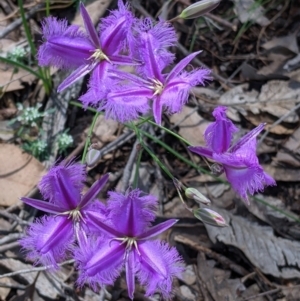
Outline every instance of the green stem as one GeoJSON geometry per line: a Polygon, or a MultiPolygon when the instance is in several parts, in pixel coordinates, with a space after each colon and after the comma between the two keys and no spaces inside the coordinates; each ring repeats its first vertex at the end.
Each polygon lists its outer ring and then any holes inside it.
{"type": "Polygon", "coordinates": [[[142,155],[143,150],[141,148],[139,151],[137,160],[136,165],[134,178],[133,185],[134,188],[138,188],[138,181],[139,169],[141,161],[142,155]]]}
{"type": "Polygon", "coordinates": [[[46,0],[46,16],[48,17],[50,14],[50,0],[46,0]]]}
{"type": "MultiPolygon", "coordinates": [[[[30,30],[27,22],[23,5],[23,0],[18,0],[18,5],[20,12],[21,17],[23,26],[24,26],[25,33],[30,49],[33,58],[37,57],[36,56],[36,48],[34,44],[30,30]]],[[[35,75],[43,81],[43,83],[45,90],[46,94],[49,95],[50,93],[51,86],[50,79],[46,77],[45,70],[42,68],[38,66],[38,75],[39,76],[35,75]]],[[[20,66],[20,67],[28,71],[29,70],[24,68],[20,66]]],[[[48,3],[49,0],[47,0],[48,3]]]]}
{"type": "Polygon", "coordinates": [[[185,139],[179,135],[175,133],[171,130],[169,129],[159,125],[151,120],[146,120],[146,118],[143,118],[141,117],[139,118],[145,122],[148,122],[150,124],[160,128],[161,129],[172,135],[186,144],[186,145],[191,146],[193,145],[190,143],[185,139]]]}
{"type": "Polygon", "coordinates": [[[262,199],[255,196],[251,196],[253,200],[257,201],[262,204],[274,210],[275,211],[279,212],[285,216],[290,218],[299,223],[300,223],[300,219],[293,215],[289,213],[284,211],[285,210],[280,209],[275,206],[270,204],[262,199]]]}
{"type": "Polygon", "coordinates": [[[158,158],[148,147],[144,142],[141,136],[141,132],[140,129],[137,128],[136,125],[133,124],[134,132],[135,130],[138,139],[140,143],[143,147],[157,164],[158,164],[163,171],[173,180],[174,177],[173,176],[169,170],[167,168],[158,158]]]}
{"type": "Polygon", "coordinates": [[[27,40],[29,44],[32,55],[34,58],[36,55],[36,49],[34,44],[33,41],[28,24],[26,18],[24,9],[23,4],[23,0],[18,0],[18,4],[22,21],[22,23],[24,27],[25,32],[27,40]]]}
{"type": "Polygon", "coordinates": [[[84,164],[86,159],[87,151],[90,143],[93,130],[98,117],[100,114],[99,112],[95,112],[97,113],[95,114],[90,128],[88,134],[87,138],[85,143],[84,150],[81,162],[83,163],[81,164],[84,164]]]}
{"type": "Polygon", "coordinates": [[[15,67],[20,68],[34,75],[38,78],[42,79],[43,81],[43,77],[41,77],[41,75],[35,71],[23,64],[19,62],[6,58],[0,56],[0,61],[4,62],[5,63],[9,64],[15,67]]]}

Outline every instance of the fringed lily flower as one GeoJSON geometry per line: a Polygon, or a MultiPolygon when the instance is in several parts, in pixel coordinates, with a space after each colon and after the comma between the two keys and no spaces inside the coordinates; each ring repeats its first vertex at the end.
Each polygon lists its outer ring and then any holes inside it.
{"type": "Polygon", "coordinates": [[[95,290],[99,284],[101,286],[108,284],[112,284],[119,275],[122,270],[125,269],[129,297],[133,299],[136,277],[146,288],[146,295],[152,295],[157,291],[161,292],[165,298],[170,297],[172,285],[172,280],[175,276],[179,276],[182,271],[182,265],[181,260],[175,248],[168,246],[167,243],[152,239],[175,224],[177,220],[171,219],[155,226],[151,227],[151,223],[155,218],[154,209],[157,203],[156,198],[150,195],[146,196],[141,196],[141,191],[134,190],[123,195],[122,193],[111,192],[108,204],[109,215],[107,221],[102,221],[95,217],[93,213],[89,214],[89,218],[104,236],[88,248],[82,248],[75,253],[75,258],[78,262],[79,268],[81,272],[78,282],[81,286],[87,281],[95,290]]]}
{"type": "Polygon", "coordinates": [[[50,202],[25,197],[21,198],[23,202],[35,208],[51,214],[36,221],[30,225],[26,236],[20,242],[23,247],[29,251],[28,258],[32,260],[36,263],[41,263],[47,265],[52,265],[57,269],[57,263],[65,259],[67,255],[66,251],[70,249],[76,238],[81,237],[85,237],[87,232],[94,228],[87,218],[87,213],[91,212],[100,219],[104,217],[105,212],[105,208],[103,204],[99,202],[93,202],[100,191],[108,180],[108,174],[105,175],[92,186],[84,196],[81,196],[82,182],[85,178],[83,165],[72,163],[68,165],[63,164],[53,167],[42,179],[39,186],[42,194],[50,202]]]}
{"type": "MultiPolygon", "coordinates": [[[[43,37],[45,41],[40,48],[38,54],[38,58],[40,65],[53,65],[60,68],[75,69],[58,87],[58,91],[62,91],[80,78],[92,71],[91,84],[98,88],[92,93],[101,93],[95,98],[102,97],[105,93],[109,79],[106,72],[115,65],[122,64],[132,64],[132,59],[120,54],[126,45],[127,37],[131,31],[131,25],[134,18],[122,1],[123,0],[119,0],[119,9],[111,13],[111,15],[102,21],[101,31],[101,35],[98,34],[83,4],[80,4],[80,11],[85,24],[86,33],[82,32],[78,26],[68,26],[65,20],[60,21],[52,17],[48,17],[43,24],[43,37]]],[[[83,99],[86,104],[91,101],[87,100],[90,95],[86,95],[83,99]]]]}
{"type": "Polygon", "coordinates": [[[216,121],[207,128],[204,135],[207,147],[189,147],[189,150],[207,158],[212,159],[223,166],[227,178],[236,192],[249,204],[248,195],[249,192],[252,196],[255,192],[263,190],[265,185],[276,185],[274,179],[264,171],[260,164],[256,155],[256,138],[260,132],[264,129],[265,124],[261,124],[255,128],[231,146],[232,134],[238,130],[226,116],[226,107],[217,107],[213,113],[216,121]]]}
{"type": "Polygon", "coordinates": [[[196,69],[190,72],[184,71],[184,68],[201,52],[196,52],[189,55],[178,63],[168,75],[162,72],[165,67],[173,61],[174,56],[167,51],[167,47],[172,46],[175,40],[174,30],[163,22],[159,22],[156,26],[151,27],[150,20],[146,19],[142,24],[138,32],[138,40],[137,42],[138,56],[143,65],[137,67],[137,71],[139,76],[115,70],[111,72],[111,75],[125,81],[119,83],[119,87],[117,87],[110,92],[102,106],[106,111],[106,115],[122,122],[132,120],[137,118],[139,114],[143,114],[147,109],[149,105],[149,101],[152,101],[153,114],[156,123],[161,124],[163,108],[170,114],[179,112],[187,101],[191,88],[199,84],[204,84],[204,81],[209,78],[210,71],[206,69],[196,69]]]}

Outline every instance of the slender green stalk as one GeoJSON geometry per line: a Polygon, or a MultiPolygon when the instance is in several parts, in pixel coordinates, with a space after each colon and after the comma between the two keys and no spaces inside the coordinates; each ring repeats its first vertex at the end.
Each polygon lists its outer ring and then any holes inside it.
{"type": "Polygon", "coordinates": [[[279,212],[285,216],[290,218],[299,223],[300,223],[300,219],[293,215],[283,210],[278,208],[275,206],[270,204],[262,199],[255,196],[252,196],[252,199],[274,210],[275,211],[279,212]]]}
{"type": "MultiPolygon", "coordinates": [[[[36,48],[34,44],[30,30],[27,22],[23,5],[23,0],[18,0],[18,5],[20,12],[21,17],[23,26],[24,26],[25,33],[30,49],[31,53],[34,58],[36,57],[36,48]]],[[[38,71],[39,75],[38,78],[42,79],[45,90],[47,94],[50,94],[51,86],[51,82],[50,77],[47,77],[46,71],[44,68],[38,67],[38,71]]],[[[47,0],[48,3],[49,0],[47,0]]]]}
{"type": "Polygon", "coordinates": [[[34,44],[33,41],[30,31],[25,15],[25,13],[23,5],[23,0],[18,0],[18,5],[20,12],[21,17],[25,32],[27,40],[29,44],[32,55],[34,58],[36,55],[36,49],[34,44]]]}
{"type": "Polygon", "coordinates": [[[138,188],[138,181],[139,169],[141,161],[143,149],[140,149],[138,152],[138,156],[136,164],[135,173],[134,177],[133,186],[134,188],[138,188]]]}
{"type": "Polygon", "coordinates": [[[9,64],[15,67],[20,68],[34,75],[38,78],[43,79],[40,74],[29,67],[19,62],[0,56],[0,61],[4,62],[5,63],[9,64]]]}
{"type": "Polygon", "coordinates": [[[85,143],[84,150],[81,162],[84,164],[86,159],[87,152],[90,142],[93,130],[98,117],[100,115],[99,112],[95,112],[97,113],[95,114],[91,125],[89,130],[87,138],[85,143]]]}
{"type": "Polygon", "coordinates": [[[151,120],[145,120],[145,118],[140,117],[140,119],[146,122],[146,121],[150,124],[160,128],[161,129],[172,135],[186,144],[186,145],[191,146],[193,145],[190,143],[185,139],[179,135],[175,133],[171,130],[162,126],[159,125],[151,120]]]}
{"type": "Polygon", "coordinates": [[[46,16],[48,17],[50,14],[50,0],[46,0],[46,16]]]}
{"type": "Polygon", "coordinates": [[[173,176],[169,170],[167,168],[158,158],[148,147],[144,142],[142,138],[140,129],[139,129],[133,124],[134,129],[136,133],[138,139],[143,148],[145,149],[152,158],[160,167],[173,181],[173,176]]]}

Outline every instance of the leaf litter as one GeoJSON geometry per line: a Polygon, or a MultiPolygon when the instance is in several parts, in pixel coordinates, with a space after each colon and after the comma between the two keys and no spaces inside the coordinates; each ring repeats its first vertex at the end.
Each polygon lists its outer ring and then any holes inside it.
{"type": "MultiPolygon", "coordinates": [[[[243,205],[227,183],[221,183],[213,177],[194,170],[166,150],[151,142],[147,142],[179,180],[198,189],[211,200],[215,210],[225,217],[229,226],[221,229],[208,226],[204,228],[183,206],[172,184],[159,170],[147,155],[143,153],[139,182],[162,199],[158,219],[173,217],[180,219],[179,224],[167,235],[170,242],[177,246],[188,265],[183,278],[176,286],[174,300],[243,300],[297,300],[299,289],[299,257],[300,241],[297,221],[300,211],[300,187],[298,136],[299,132],[299,101],[300,77],[298,57],[299,53],[299,31],[294,30],[297,24],[295,17],[299,8],[292,0],[287,8],[279,1],[254,1],[236,0],[233,5],[226,1],[221,2],[218,8],[210,13],[216,17],[210,23],[204,18],[189,22],[175,23],[180,42],[190,52],[202,49],[201,62],[209,66],[220,77],[205,88],[194,88],[192,99],[182,112],[165,119],[165,123],[175,126],[175,130],[193,145],[204,145],[203,133],[211,121],[211,113],[214,107],[221,104],[229,107],[228,115],[238,127],[247,131],[262,122],[267,122],[267,132],[258,149],[259,158],[264,167],[277,181],[277,187],[258,196],[269,204],[289,213],[291,218],[254,200],[249,208],[243,205]],[[197,248],[188,241],[178,241],[178,232],[195,243],[197,248]],[[230,27],[223,25],[227,19],[239,30],[235,33],[230,27]],[[239,33],[237,43],[233,43],[239,33]],[[239,269],[247,272],[239,274],[239,269]]],[[[31,159],[30,164],[23,166],[28,156],[14,146],[2,143],[0,149],[2,154],[1,175],[14,170],[16,166],[22,166],[14,178],[9,180],[1,178],[1,218],[10,224],[1,224],[1,238],[11,234],[22,233],[25,225],[20,222],[35,218],[34,214],[18,204],[18,196],[37,193],[33,189],[45,169],[37,160],[31,159]]],[[[38,300],[78,300],[78,295],[85,300],[94,300],[100,296],[88,290],[79,293],[74,289],[73,266],[67,266],[63,271],[64,276],[51,279],[51,273],[43,272],[35,279],[36,273],[11,277],[14,285],[23,285],[23,295],[16,299],[17,289],[10,287],[2,296],[8,300],[23,300],[28,297],[38,300]],[[76,297],[65,295],[71,291],[76,297]],[[24,284],[29,285],[24,292],[24,284]]],[[[131,152],[134,139],[125,141],[121,139],[125,129],[100,117],[92,138],[101,149],[117,140],[106,159],[99,160],[89,173],[90,183],[106,171],[110,171],[115,184],[119,181],[131,152]]],[[[51,105],[44,92],[39,92],[34,78],[27,78],[19,73],[22,78],[10,83],[0,101],[0,113],[19,102],[27,102],[33,106],[37,99],[46,107],[51,105]]],[[[76,145],[68,150],[67,156],[79,156],[93,115],[69,104],[63,114],[61,129],[69,128],[76,141],[76,145]]],[[[0,263],[3,273],[33,268],[22,263],[16,241],[11,241],[0,246],[4,257],[0,263]]],[[[207,163],[188,153],[183,145],[163,131],[152,127],[147,130],[161,139],[174,150],[199,166],[207,169],[207,163]]],[[[141,15],[148,13],[155,17],[163,1],[141,1],[140,6],[132,2],[133,8],[141,15]]],[[[187,5],[186,1],[178,1],[164,8],[164,14],[169,20],[187,5]]],[[[109,5],[109,1],[94,1],[90,9],[96,22],[109,5]]],[[[6,49],[13,48],[24,37],[16,28],[5,41],[6,49]]],[[[116,294],[115,300],[129,300],[121,286],[108,287],[108,292],[116,294]]],[[[9,135],[0,139],[21,145],[20,138],[9,135]]],[[[81,95],[82,84],[78,92],[68,94],[66,101],[75,100],[81,95]]],[[[0,70],[3,79],[12,77],[11,71],[5,66],[0,70]]],[[[15,116],[0,114],[1,121],[8,121],[15,116]]],[[[113,300],[109,293],[102,293],[102,300],[113,300]]],[[[52,163],[58,158],[54,152],[52,163]]],[[[190,202],[190,206],[197,208],[197,204],[190,202]]],[[[35,20],[41,21],[41,16],[37,15],[35,20]]],[[[53,70],[53,75],[61,71],[53,70]]],[[[178,58],[183,57],[179,51],[178,58]]]]}

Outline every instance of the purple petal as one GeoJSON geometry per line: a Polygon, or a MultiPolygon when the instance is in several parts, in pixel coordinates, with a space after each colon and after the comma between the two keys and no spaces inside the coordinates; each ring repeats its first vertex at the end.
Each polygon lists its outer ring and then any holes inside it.
{"type": "Polygon", "coordinates": [[[70,186],[74,187],[79,193],[83,188],[83,182],[85,181],[86,177],[85,165],[71,161],[68,164],[66,161],[62,161],[59,165],[54,166],[50,169],[46,175],[44,175],[38,185],[39,188],[42,194],[45,199],[49,199],[49,201],[62,208],[68,210],[70,209],[68,201],[67,203],[62,195],[62,193],[58,186],[58,179],[62,173],[68,180],[70,186]]]}
{"type": "Polygon", "coordinates": [[[148,89],[135,87],[137,88],[134,88],[108,93],[107,100],[98,108],[105,111],[106,118],[111,118],[118,121],[122,123],[130,121],[135,120],[141,115],[139,114],[146,114],[149,110],[148,97],[146,97],[151,95],[151,93],[148,89]]]}
{"type": "Polygon", "coordinates": [[[30,198],[22,197],[21,199],[24,203],[29,205],[37,209],[41,210],[45,212],[56,214],[59,214],[65,211],[61,206],[59,208],[58,206],[48,202],[43,201],[30,198]]]}
{"type": "Polygon", "coordinates": [[[261,123],[261,124],[252,130],[244,136],[238,141],[235,144],[231,149],[230,151],[233,152],[235,152],[245,145],[248,142],[256,138],[259,134],[264,128],[266,124],[267,123],[261,123]]]}
{"type": "Polygon", "coordinates": [[[264,172],[262,167],[258,164],[258,160],[256,156],[252,155],[253,156],[241,156],[234,154],[214,154],[214,159],[223,165],[227,178],[230,183],[235,191],[249,204],[248,195],[249,192],[252,196],[256,192],[264,190],[264,186],[271,185],[276,185],[274,179],[264,172]]]}
{"type": "Polygon", "coordinates": [[[92,186],[82,198],[78,206],[80,208],[84,208],[84,207],[95,199],[101,190],[105,185],[107,182],[109,178],[109,174],[105,174],[105,175],[92,185],[92,186]]]}
{"type": "Polygon", "coordinates": [[[70,74],[68,77],[64,79],[62,83],[58,86],[57,91],[60,92],[62,91],[74,83],[82,77],[86,75],[92,71],[95,67],[97,64],[97,62],[92,62],[94,63],[82,65],[70,74]]]}
{"type": "Polygon", "coordinates": [[[102,48],[107,55],[111,55],[119,53],[121,50],[125,50],[125,47],[128,43],[128,41],[133,40],[132,33],[132,25],[135,20],[132,14],[128,9],[128,5],[124,5],[122,1],[118,1],[118,10],[111,11],[110,15],[102,20],[101,29],[101,38],[102,48]]]}
{"type": "Polygon", "coordinates": [[[162,104],[160,98],[161,97],[155,97],[157,98],[153,100],[153,114],[155,121],[158,125],[161,125],[162,117],[162,104]]]}
{"type": "Polygon", "coordinates": [[[109,192],[108,209],[110,213],[108,217],[113,225],[115,225],[115,229],[123,234],[122,236],[136,237],[145,231],[145,230],[155,218],[155,212],[157,203],[157,199],[151,195],[141,196],[141,191],[137,189],[131,191],[127,191],[125,195],[115,192],[109,192]]]}
{"type": "Polygon", "coordinates": [[[157,59],[154,54],[154,50],[152,46],[153,46],[151,42],[151,36],[149,36],[145,34],[144,36],[145,42],[144,50],[143,50],[145,55],[142,57],[145,67],[143,68],[147,69],[147,73],[148,78],[160,80],[158,81],[162,82],[164,81],[161,71],[162,70],[157,61],[157,59]]]}
{"type": "Polygon", "coordinates": [[[229,148],[232,140],[233,133],[237,132],[238,130],[230,120],[226,117],[226,113],[227,107],[218,106],[213,112],[213,116],[215,117],[216,121],[209,125],[206,130],[204,134],[205,140],[208,148],[212,149],[216,153],[222,153],[226,152],[229,148]]]}
{"type": "Polygon", "coordinates": [[[135,61],[130,57],[122,55],[112,55],[109,57],[110,61],[114,64],[121,65],[129,65],[136,66],[141,64],[140,62],[136,61],[135,61]]]}
{"type": "Polygon", "coordinates": [[[80,201],[81,197],[80,192],[77,188],[73,186],[72,182],[69,178],[68,173],[63,169],[61,169],[59,174],[57,177],[57,184],[56,186],[57,192],[60,197],[57,201],[58,202],[60,201],[63,205],[67,204],[67,208],[69,208],[69,210],[74,209],[77,207],[80,201]]]}
{"type": "Polygon", "coordinates": [[[135,55],[140,61],[145,62],[145,64],[137,68],[138,72],[145,77],[154,77],[154,74],[152,70],[152,64],[149,62],[148,51],[150,51],[147,44],[149,40],[152,48],[151,53],[155,56],[155,60],[158,68],[160,72],[167,66],[173,62],[175,57],[174,54],[168,51],[169,47],[175,46],[177,39],[176,33],[173,27],[170,23],[162,21],[157,22],[153,22],[150,18],[145,18],[136,23],[135,30],[138,32],[137,37],[135,43],[136,47],[134,47],[132,51],[135,55]]]}
{"type": "Polygon", "coordinates": [[[200,51],[196,52],[195,52],[189,55],[180,61],[172,70],[168,75],[166,79],[166,83],[167,82],[173,79],[178,76],[181,72],[190,62],[191,61],[200,53],[202,52],[200,51]]]}
{"type": "Polygon", "coordinates": [[[82,2],[80,4],[80,11],[84,22],[85,28],[90,38],[93,43],[95,48],[100,48],[100,43],[97,32],[96,31],[93,23],[89,15],[82,2]]]}
{"type": "Polygon", "coordinates": [[[128,80],[135,83],[140,86],[148,87],[148,89],[150,89],[149,86],[153,84],[148,82],[150,81],[145,80],[141,77],[127,72],[120,71],[116,69],[117,70],[109,71],[109,76],[110,76],[116,79],[123,79],[128,80]]]}
{"type": "Polygon", "coordinates": [[[189,150],[201,156],[202,156],[212,159],[213,157],[213,153],[210,149],[203,147],[199,147],[201,146],[193,147],[191,146],[187,148],[189,149],[189,150]]]}
{"type": "Polygon", "coordinates": [[[135,252],[131,251],[129,251],[128,254],[126,254],[127,257],[125,262],[126,278],[128,294],[129,297],[132,301],[134,298],[135,285],[135,281],[136,265],[135,252]]]}
{"type": "Polygon", "coordinates": [[[72,227],[72,222],[66,217],[57,216],[55,217],[49,217],[45,216],[40,220],[36,220],[34,224],[33,222],[27,230],[26,237],[20,240],[20,244],[24,247],[23,248],[28,250],[27,258],[34,261],[35,264],[51,265],[55,268],[58,268],[57,263],[66,259],[66,250],[71,247],[74,240],[74,233],[72,227]]]}
{"type": "Polygon", "coordinates": [[[179,255],[176,249],[172,247],[169,247],[166,243],[158,241],[147,241],[138,245],[139,251],[141,255],[140,258],[141,267],[137,274],[138,278],[142,285],[146,286],[146,295],[151,296],[157,291],[161,293],[164,299],[168,299],[170,297],[172,288],[172,281],[174,277],[180,277],[180,275],[183,271],[183,264],[179,255]]]}
{"type": "Polygon", "coordinates": [[[150,228],[140,235],[138,236],[138,240],[147,240],[156,236],[160,234],[168,229],[178,222],[179,221],[175,219],[171,219],[169,220],[164,222],[150,228]]]}
{"type": "Polygon", "coordinates": [[[110,70],[111,66],[112,65],[108,62],[106,61],[102,61],[97,63],[97,64],[93,70],[89,83],[89,88],[88,92],[80,97],[79,99],[83,102],[84,106],[88,106],[90,105],[98,108],[103,100],[104,99],[105,99],[109,90],[110,89],[112,80],[111,79],[108,75],[108,71],[110,70]]]}
{"type": "Polygon", "coordinates": [[[86,63],[86,60],[90,57],[91,53],[94,49],[94,47],[87,37],[81,32],[79,26],[68,26],[66,20],[62,20],[60,21],[52,17],[47,17],[43,23],[43,37],[45,41],[39,49],[38,56],[39,64],[45,66],[52,65],[61,68],[74,68],[86,63]]]}
{"type": "Polygon", "coordinates": [[[89,211],[85,213],[88,215],[88,220],[92,223],[103,233],[109,236],[110,237],[120,237],[124,236],[122,232],[115,229],[110,226],[99,220],[97,214],[94,214],[94,212],[89,211]]]}
{"type": "Polygon", "coordinates": [[[112,285],[115,279],[119,276],[123,266],[124,260],[125,246],[115,241],[106,239],[101,237],[96,243],[90,242],[92,243],[85,248],[77,249],[76,248],[74,257],[78,264],[78,268],[81,273],[78,279],[78,284],[82,286],[86,281],[93,289],[97,289],[99,285],[112,285]]]}

